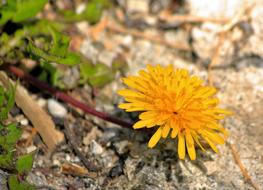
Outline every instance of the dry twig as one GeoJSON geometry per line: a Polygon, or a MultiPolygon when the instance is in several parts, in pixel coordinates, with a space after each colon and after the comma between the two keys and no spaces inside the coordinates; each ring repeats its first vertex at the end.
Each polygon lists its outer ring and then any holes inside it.
{"type": "Polygon", "coordinates": [[[118,25],[112,21],[107,24],[107,29],[108,29],[114,32],[126,34],[131,35],[138,38],[142,38],[150,41],[153,42],[165,45],[169,47],[184,51],[190,51],[191,49],[190,47],[182,44],[178,44],[169,42],[159,36],[153,35],[155,36],[146,34],[143,32],[136,30],[127,29],[119,25],[118,25]]]}
{"type": "Polygon", "coordinates": [[[258,185],[254,183],[252,179],[244,165],[242,163],[240,159],[240,157],[235,146],[232,144],[230,144],[230,149],[231,147],[232,154],[236,163],[239,167],[242,173],[243,177],[244,177],[246,182],[247,182],[252,185],[255,190],[259,190],[259,189],[258,185]]]}
{"type": "Polygon", "coordinates": [[[66,138],[68,139],[69,143],[74,151],[80,159],[86,168],[91,171],[97,171],[100,169],[96,166],[84,156],[78,148],[78,145],[76,143],[76,139],[73,133],[69,127],[67,122],[64,122],[65,132],[66,138]]]}
{"type": "MultiPolygon", "coordinates": [[[[55,147],[63,141],[64,141],[64,135],[60,131],[56,130],[55,125],[50,116],[32,99],[28,93],[25,88],[24,89],[21,85],[17,85],[16,87],[15,98],[16,103],[22,110],[27,117],[32,123],[42,138],[44,142],[48,147],[49,151],[53,151],[55,147]]],[[[4,72],[0,72],[0,80],[6,88],[7,87],[9,86],[8,81],[12,82],[14,84],[8,77],[4,72]]]]}
{"type": "Polygon", "coordinates": [[[172,23],[178,22],[183,23],[193,23],[208,22],[221,23],[223,24],[228,22],[228,19],[221,18],[221,19],[205,17],[201,17],[192,15],[178,15],[172,14],[168,11],[166,10],[162,12],[161,12],[159,16],[159,20],[160,19],[167,22],[172,23]]]}
{"type": "Polygon", "coordinates": [[[221,51],[224,44],[224,40],[226,40],[227,33],[233,29],[242,19],[244,15],[249,13],[255,5],[256,4],[252,4],[249,6],[245,6],[241,8],[239,12],[230,20],[224,25],[222,27],[218,32],[219,38],[219,40],[214,53],[212,57],[211,62],[208,67],[208,80],[210,85],[212,85],[213,82],[212,79],[211,71],[213,66],[214,66],[218,63],[220,56],[221,51]]]}
{"type": "Polygon", "coordinates": [[[212,67],[216,65],[218,63],[220,56],[221,51],[222,51],[224,40],[226,37],[226,33],[220,33],[220,34],[217,46],[216,45],[215,51],[212,57],[211,62],[208,66],[208,81],[210,86],[214,85],[213,84],[213,81],[211,73],[212,67]]]}

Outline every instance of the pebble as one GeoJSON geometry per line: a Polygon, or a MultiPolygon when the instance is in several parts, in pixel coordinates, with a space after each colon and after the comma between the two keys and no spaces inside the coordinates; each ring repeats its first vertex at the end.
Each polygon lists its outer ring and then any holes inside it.
{"type": "Polygon", "coordinates": [[[45,99],[41,98],[40,97],[37,101],[37,103],[41,108],[42,106],[42,108],[46,106],[46,102],[47,103],[45,99]]]}
{"type": "Polygon", "coordinates": [[[91,131],[83,138],[83,144],[86,145],[90,144],[91,141],[95,139],[96,139],[97,136],[101,136],[102,135],[101,131],[99,131],[97,127],[93,126],[95,127],[92,127],[91,131]]]}
{"type": "Polygon", "coordinates": [[[216,162],[212,161],[208,161],[204,162],[204,164],[207,170],[206,174],[209,175],[210,175],[216,172],[217,171],[217,167],[216,162]]]}
{"type": "Polygon", "coordinates": [[[60,165],[60,161],[56,159],[54,160],[53,161],[53,165],[55,166],[59,166],[60,165]]]}
{"type": "Polygon", "coordinates": [[[37,147],[33,145],[28,147],[27,146],[26,151],[28,153],[30,153],[36,150],[37,148],[37,147]]]}
{"type": "Polygon", "coordinates": [[[148,13],[149,11],[149,0],[143,0],[145,1],[139,0],[127,0],[126,3],[127,7],[125,8],[127,8],[127,12],[132,13],[136,12],[141,13],[148,13]]]}
{"type": "Polygon", "coordinates": [[[67,112],[66,108],[60,103],[57,101],[53,99],[49,99],[47,102],[47,107],[49,112],[53,117],[57,117],[62,118],[66,116],[67,112]]]}
{"type": "Polygon", "coordinates": [[[91,142],[91,146],[90,144],[92,154],[97,155],[99,155],[103,153],[103,147],[94,140],[92,140],[91,142]]]}
{"type": "Polygon", "coordinates": [[[70,155],[66,154],[66,158],[64,158],[68,161],[71,161],[71,159],[70,155]]]}
{"type": "Polygon", "coordinates": [[[24,120],[23,118],[20,122],[21,125],[26,126],[30,123],[29,122],[26,118],[24,120]]]}
{"type": "Polygon", "coordinates": [[[116,149],[116,150],[119,154],[123,154],[128,151],[128,146],[129,142],[126,140],[125,140],[118,142],[114,143],[114,145],[116,149]]]}

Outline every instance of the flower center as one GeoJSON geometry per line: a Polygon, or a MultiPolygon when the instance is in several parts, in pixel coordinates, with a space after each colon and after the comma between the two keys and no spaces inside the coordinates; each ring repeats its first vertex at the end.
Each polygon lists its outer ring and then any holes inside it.
{"type": "Polygon", "coordinates": [[[178,112],[174,111],[173,114],[178,115],[178,112]]]}

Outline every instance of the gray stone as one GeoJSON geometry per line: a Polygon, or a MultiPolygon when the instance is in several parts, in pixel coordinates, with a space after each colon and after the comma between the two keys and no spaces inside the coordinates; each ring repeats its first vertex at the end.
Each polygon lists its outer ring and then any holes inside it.
{"type": "Polygon", "coordinates": [[[47,102],[47,107],[50,114],[54,117],[62,118],[66,116],[67,112],[66,108],[60,103],[56,100],[52,99],[49,99],[47,102]]]}

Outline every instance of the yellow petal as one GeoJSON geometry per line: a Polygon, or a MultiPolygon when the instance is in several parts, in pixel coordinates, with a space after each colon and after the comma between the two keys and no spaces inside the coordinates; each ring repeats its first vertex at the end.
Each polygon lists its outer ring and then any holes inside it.
{"type": "Polygon", "coordinates": [[[204,130],[204,134],[207,135],[208,138],[212,140],[212,141],[217,143],[218,144],[224,144],[225,142],[225,141],[221,136],[214,132],[206,130],[204,130]]]}
{"type": "Polygon", "coordinates": [[[143,83],[139,84],[141,83],[137,84],[139,83],[135,82],[134,77],[126,77],[128,78],[124,78],[122,79],[124,84],[125,84],[131,88],[136,89],[142,92],[144,92],[146,89],[140,84],[144,84],[143,83]]]}
{"type": "Polygon", "coordinates": [[[185,141],[184,134],[183,134],[180,132],[178,136],[179,136],[178,143],[178,151],[179,157],[180,159],[184,159],[185,157],[185,141]]]}
{"type": "Polygon", "coordinates": [[[133,126],[134,129],[138,129],[143,128],[147,126],[148,127],[152,127],[156,125],[155,123],[155,119],[150,119],[148,120],[141,120],[135,123],[133,126]]]}
{"type": "Polygon", "coordinates": [[[151,138],[148,144],[148,147],[151,148],[152,148],[157,144],[161,137],[162,131],[161,127],[160,126],[151,138]]]}
{"type": "Polygon", "coordinates": [[[171,136],[171,138],[176,138],[176,136],[177,136],[179,131],[178,127],[174,126],[173,125],[171,136]]]}
{"type": "Polygon", "coordinates": [[[138,92],[133,91],[128,89],[121,89],[123,90],[119,90],[117,93],[122,96],[131,97],[144,97],[144,95],[138,92]]]}
{"type": "Polygon", "coordinates": [[[130,103],[122,103],[117,106],[121,109],[128,109],[132,107],[132,104],[130,103]]]}
{"type": "Polygon", "coordinates": [[[213,110],[215,111],[214,112],[219,114],[232,115],[233,115],[233,112],[232,112],[228,110],[217,108],[213,110]]]}
{"type": "Polygon", "coordinates": [[[170,131],[170,127],[169,123],[166,123],[162,130],[162,137],[165,138],[167,137],[170,131]]]}
{"type": "Polygon", "coordinates": [[[213,99],[209,99],[203,102],[203,104],[208,105],[217,105],[219,103],[219,99],[217,98],[211,98],[213,99]]]}
{"type": "Polygon", "coordinates": [[[196,154],[193,138],[192,136],[189,131],[188,133],[187,131],[186,136],[186,141],[187,149],[189,156],[191,160],[195,160],[196,158],[196,154]]]}
{"type": "Polygon", "coordinates": [[[203,151],[205,151],[205,149],[201,144],[199,140],[199,136],[196,132],[192,130],[191,132],[192,136],[194,139],[194,140],[202,150],[203,151]]]}
{"type": "Polygon", "coordinates": [[[219,152],[217,148],[214,144],[209,138],[205,137],[203,137],[208,143],[213,150],[217,153],[219,153],[219,152]]]}
{"type": "Polygon", "coordinates": [[[206,92],[202,94],[202,97],[206,98],[211,96],[215,94],[217,91],[217,89],[213,87],[207,87],[206,86],[207,90],[206,92]]]}
{"type": "Polygon", "coordinates": [[[144,112],[139,115],[139,118],[142,119],[147,119],[156,118],[158,116],[158,112],[152,111],[146,111],[148,112],[144,112]]]}
{"type": "Polygon", "coordinates": [[[126,109],[127,112],[136,111],[143,111],[146,109],[144,107],[140,107],[140,105],[137,105],[137,106],[133,103],[121,103],[123,104],[119,104],[118,107],[121,109],[126,109]]]}

